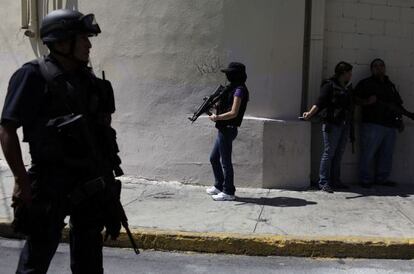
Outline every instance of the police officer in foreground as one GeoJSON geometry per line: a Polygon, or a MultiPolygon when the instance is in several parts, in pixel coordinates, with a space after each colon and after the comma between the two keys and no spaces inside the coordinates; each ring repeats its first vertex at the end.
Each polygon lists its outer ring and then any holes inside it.
{"type": "Polygon", "coordinates": [[[91,47],[89,37],[98,35],[101,31],[92,14],[85,15],[75,10],[56,10],[48,14],[42,22],[40,32],[41,39],[51,52],[49,56],[27,63],[15,72],[11,78],[1,118],[0,129],[0,139],[5,157],[15,178],[13,197],[14,218],[13,225],[15,230],[26,235],[27,239],[20,256],[17,273],[46,273],[61,237],[65,217],[70,215],[70,244],[71,268],[73,273],[103,273],[102,260],[102,249],[103,239],[101,233],[105,226],[108,235],[115,239],[119,234],[121,224],[112,212],[114,200],[119,199],[120,186],[114,176],[122,175],[115,139],[115,131],[110,127],[111,115],[115,110],[112,89],[109,82],[97,78],[87,66],[91,47]],[[21,126],[23,130],[23,141],[29,144],[32,165],[27,172],[23,163],[21,150],[16,130],[21,126]]]}

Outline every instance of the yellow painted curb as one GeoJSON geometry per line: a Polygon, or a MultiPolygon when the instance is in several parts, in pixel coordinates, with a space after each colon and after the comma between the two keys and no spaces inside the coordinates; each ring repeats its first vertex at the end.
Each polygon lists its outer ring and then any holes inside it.
{"type": "MultiPolygon", "coordinates": [[[[188,251],[212,253],[242,254],[246,255],[263,256],[291,256],[314,257],[341,258],[345,257],[356,258],[399,259],[414,259],[414,239],[396,238],[350,237],[313,237],[291,236],[262,235],[227,233],[210,233],[167,231],[148,229],[133,229],[132,233],[139,247],[143,249],[149,249],[171,251],[188,251]]],[[[122,232],[118,240],[105,242],[106,246],[126,248],[130,248],[131,245],[125,232],[122,232]]],[[[0,223],[0,236],[13,238],[17,236],[12,230],[9,223],[0,223]]],[[[63,240],[67,242],[68,232],[65,228],[63,240]]]]}

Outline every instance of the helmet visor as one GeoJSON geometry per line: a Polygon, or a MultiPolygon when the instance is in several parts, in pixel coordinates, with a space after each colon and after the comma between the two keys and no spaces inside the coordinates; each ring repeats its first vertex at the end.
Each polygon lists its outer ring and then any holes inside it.
{"type": "Polygon", "coordinates": [[[91,35],[96,35],[100,33],[101,33],[100,27],[96,21],[94,14],[88,14],[81,17],[80,20],[82,28],[84,31],[91,35]]]}

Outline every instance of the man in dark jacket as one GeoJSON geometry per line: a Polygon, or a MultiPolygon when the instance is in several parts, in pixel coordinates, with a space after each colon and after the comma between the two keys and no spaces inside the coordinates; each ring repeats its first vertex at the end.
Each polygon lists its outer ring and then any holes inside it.
{"type": "Polygon", "coordinates": [[[361,150],[359,172],[359,177],[361,186],[368,187],[375,183],[385,185],[395,185],[389,179],[391,173],[393,152],[396,140],[397,131],[403,129],[402,114],[412,118],[414,115],[403,108],[403,102],[394,84],[386,74],[385,62],[379,58],[371,61],[371,76],[360,81],[356,87],[355,92],[357,98],[357,103],[361,105],[362,109],[361,142],[361,150]],[[375,162],[375,166],[374,173],[370,167],[375,162]]]}

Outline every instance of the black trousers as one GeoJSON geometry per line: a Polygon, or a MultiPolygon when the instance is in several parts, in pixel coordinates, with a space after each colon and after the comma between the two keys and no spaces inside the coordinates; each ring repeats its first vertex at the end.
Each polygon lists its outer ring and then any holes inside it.
{"type": "Polygon", "coordinates": [[[101,195],[91,197],[75,208],[66,209],[62,209],[67,203],[62,202],[65,196],[58,194],[53,196],[49,195],[39,195],[39,200],[33,199],[33,204],[48,201],[51,209],[50,218],[44,218],[42,213],[34,218],[33,228],[27,237],[25,244],[21,252],[19,261],[16,273],[26,274],[30,273],[37,274],[47,273],[48,268],[60,241],[66,215],[70,214],[70,246],[71,268],[73,274],[99,274],[103,273],[103,264],[102,255],[103,239],[101,233],[104,227],[104,222],[103,201],[101,195]],[[57,200],[56,197],[62,197],[57,200]]]}
{"type": "MultiPolygon", "coordinates": [[[[73,274],[84,274],[88,273],[93,274],[104,273],[103,269],[102,250],[103,241],[101,233],[103,226],[98,224],[94,225],[88,224],[77,224],[71,221],[70,236],[70,246],[71,268],[73,274]]],[[[51,261],[55,253],[61,238],[61,226],[56,226],[45,229],[45,233],[40,235],[32,235],[28,236],[25,244],[21,253],[16,273],[26,274],[31,273],[36,274],[47,273],[51,261]]]]}

